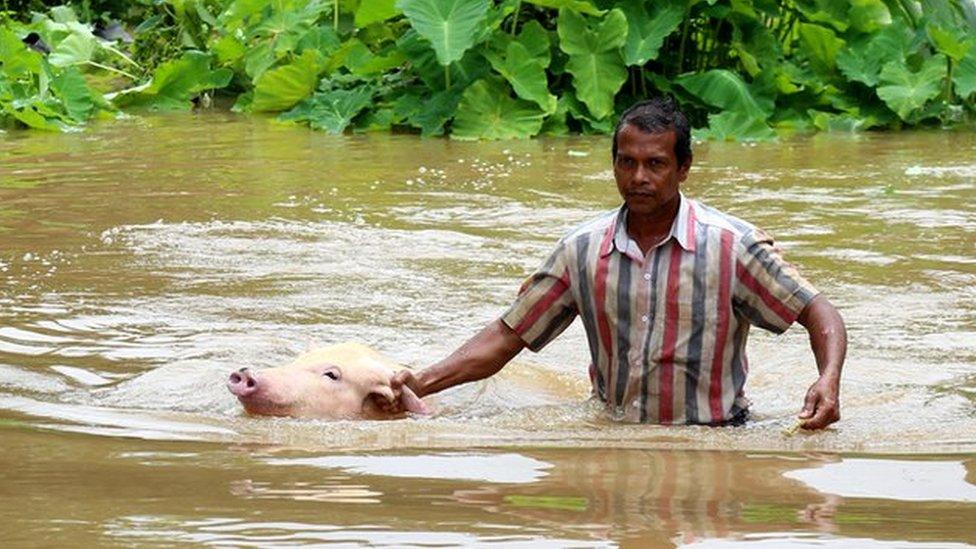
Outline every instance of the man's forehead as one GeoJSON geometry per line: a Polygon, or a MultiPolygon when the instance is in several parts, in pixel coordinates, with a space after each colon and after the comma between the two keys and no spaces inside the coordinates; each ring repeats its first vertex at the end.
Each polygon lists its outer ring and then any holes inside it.
{"type": "Polygon", "coordinates": [[[663,148],[672,149],[676,140],[676,135],[673,129],[669,129],[656,131],[646,131],[632,124],[626,124],[621,130],[618,136],[618,147],[622,149],[628,147],[637,149],[650,148],[663,148]]]}

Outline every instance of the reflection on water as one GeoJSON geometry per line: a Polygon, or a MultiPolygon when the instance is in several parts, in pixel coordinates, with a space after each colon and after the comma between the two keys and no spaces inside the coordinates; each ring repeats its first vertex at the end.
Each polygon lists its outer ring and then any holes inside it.
{"type": "MultiPolygon", "coordinates": [[[[5,451],[0,457],[0,520],[21,544],[33,539],[74,540],[80,544],[107,543],[131,544],[156,540],[227,545],[282,546],[303,543],[340,543],[402,546],[510,544],[565,546],[606,546],[663,547],[761,541],[779,546],[876,540],[878,547],[976,542],[971,525],[976,516],[976,504],[889,498],[883,485],[873,484],[877,494],[862,493],[843,496],[821,491],[819,484],[790,480],[798,474],[842,464],[841,458],[827,455],[612,449],[491,451],[456,453],[323,454],[290,448],[244,447],[183,442],[157,442],[28,430],[4,426],[5,451]]],[[[955,460],[931,460],[925,462],[928,482],[959,485],[955,460]]],[[[885,460],[857,457],[858,462],[885,467],[885,460]]],[[[970,460],[968,475],[976,473],[970,460]]]]}
{"type": "Polygon", "coordinates": [[[843,421],[830,432],[783,437],[816,370],[802,330],[751,338],[748,392],[756,419],[744,428],[720,429],[614,425],[586,400],[585,337],[577,324],[540,355],[524,354],[496,378],[449,392],[435,400],[433,418],[393,422],[328,422],[244,417],[223,383],[230,369],[279,365],[317,344],[359,340],[405,364],[423,366],[441,357],[506,308],[520,283],[567,229],[616,204],[604,137],[473,144],[385,135],[329,136],[250,118],[212,113],[117,121],[76,135],[6,134],[0,139],[0,425],[6,450],[0,457],[0,530],[16,532],[26,544],[33,528],[52,539],[124,544],[157,541],[249,545],[304,543],[389,544],[659,545],[749,543],[764,545],[972,543],[976,393],[976,134],[930,133],[833,136],[750,146],[719,142],[698,146],[687,194],[765,227],[803,271],[838,305],[848,322],[851,347],[842,393],[843,421]]]}

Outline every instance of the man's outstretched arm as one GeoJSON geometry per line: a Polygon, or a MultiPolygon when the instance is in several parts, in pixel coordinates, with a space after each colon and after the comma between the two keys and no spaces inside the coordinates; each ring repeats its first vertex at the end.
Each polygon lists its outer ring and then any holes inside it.
{"type": "Polygon", "coordinates": [[[810,387],[806,395],[803,408],[798,417],[803,421],[802,426],[807,429],[822,429],[840,419],[840,410],[839,397],[841,373],[847,350],[847,337],[845,324],[834,306],[822,295],[818,295],[800,313],[798,320],[808,332],[820,375],[819,379],[810,387]]]}
{"type": "Polygon", "coordinates": [[[525,343],[513,330],[500,320],[496,320],[488,325],[445,359],[416,373],[405,370],[398,372],[391,381],[392,390],[398,397],[404,385],[410,388],[420,397],[435,393],[456,385],[487,378],[499,371],[525,347],[525,343]]]}

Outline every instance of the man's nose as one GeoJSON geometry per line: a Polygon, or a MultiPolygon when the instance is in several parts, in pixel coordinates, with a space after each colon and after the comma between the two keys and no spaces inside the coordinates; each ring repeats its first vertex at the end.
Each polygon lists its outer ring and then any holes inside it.
{"type": "Polygon", "coordinates": [[[641,184],[649,184],[651,181],[651,171],[642,165],[638,165],[634,172],[633,179],[634,183],[641,184]]]}

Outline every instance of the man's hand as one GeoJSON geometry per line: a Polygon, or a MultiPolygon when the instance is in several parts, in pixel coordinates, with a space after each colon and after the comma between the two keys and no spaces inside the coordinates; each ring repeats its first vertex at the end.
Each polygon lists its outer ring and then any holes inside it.
{"type": "Polygon", "coordinates": [[[419,382],[411,371],[407,370],[400,370],[394,374],[391,379],[390,384],[394,397],[392,401],[384,401],[381,405],[381,409],[386,412],[392,414],[400,414],[407,411],[404,401],[404,387],[419,395],[419,382]]]}
{"type": "Polygon", "coordinates": [[[396,372],[390,380],[394,398],[381,408],[392,413],[412,411],[410,407],[411,397],[416,400],[462,383],[480,380],[495,374],[501,369],[524,348],[525,344],[517,334],[500,320],[496,320],[488,325],[445,359],[416,373],[406,370],[396,372]]]}
{"type": "Polygon", "coordinates": [[[819,379],[808,389],[802,410],[798,416],[802,423],[801,427],[813,430],[824,428],[840,419],[839,392],[841,372],[845,358],[847,345],[846,328],[840,315],[826,297],[819,295],[813,299],[801,313],[798,320],[807,330],[820,374],[819,379]]]}
{"type": "Polygon", "coordinates": [[[839,388],[839,382],[827,378],[822,376],[808,389],[803,408],[798,417],[802,422],[801,426],[805,429],[816,430],[824,428],[840,419],[839,388]]]}

